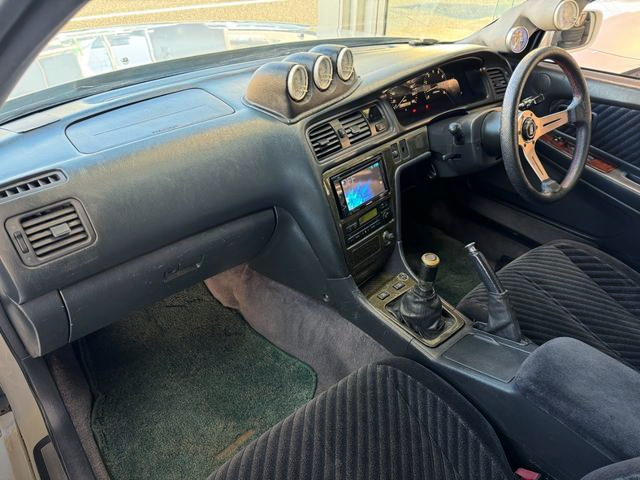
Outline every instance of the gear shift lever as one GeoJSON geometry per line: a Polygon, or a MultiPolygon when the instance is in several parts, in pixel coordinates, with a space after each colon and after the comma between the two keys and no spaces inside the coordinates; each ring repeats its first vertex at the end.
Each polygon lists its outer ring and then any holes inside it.
{"type": "Polygon", "coordinates": [[[444,323],[442,319],[442,303],[435,291],[434,284],[440,260],[438,256],[432,253],[425,253],[421,258],[421,264],[418,279],[418,283],[401,298],[398,312],[401,319],[408,325],[421,335],[428,337],[438,333],[442,330],[444,323]]]}
{"type": "Polygon", "coordinates": [[[467,251],[475,269],[480,277],[488,293],[488,320],[483,330],[489,333],[518,342],[520,342],[522,338],[520,327],[510,300],[508,293],[493,270],[492,270],[482,252],[476,250],[475,243],[471,243],[465,247],[467,251]]]}

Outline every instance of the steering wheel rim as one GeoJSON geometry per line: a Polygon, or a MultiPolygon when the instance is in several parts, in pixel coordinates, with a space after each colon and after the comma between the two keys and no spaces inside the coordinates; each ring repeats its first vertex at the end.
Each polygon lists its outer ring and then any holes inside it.
{"type": "Polygon", "coordinates": [[[517,193],[529,201],[546,203],[560,200],[575,186],[583,171],[588,155],[591,133],[591,104],[586,81],[580,68],[571,55],[561,48],[553,47],[535,49],[524,57],[513,72],[504,96],[501,117],[501,134],[500,139],[503,161],[507,175],[517,193]],[[520,110],[520,103],[525,86],[531,74],[540,62],[547,59],[552,60],[560,67],[568,79],[573,95],[572,102],[565,110],[540,117],[530,110],[520,110]],[[535,146],[538,139],[547,133],[569,123],[576,126],[576,138],[574,151],[570,166],[563,180],[559,183],[550,177],[536,153],[535,146]],[[525,162],[541,183],[539,189],[532,184],[525,171],[525,162]]]}

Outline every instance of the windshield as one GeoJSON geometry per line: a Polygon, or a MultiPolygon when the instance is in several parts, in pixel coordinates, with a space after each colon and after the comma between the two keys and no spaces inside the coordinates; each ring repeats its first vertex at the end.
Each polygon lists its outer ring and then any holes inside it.
{"type": "MultiPolygon", "coordinates": [[[[328,39],[369,39],[373,41],[388,38],[427,38],[442,41],[454,41],[465,37],[489,23],[521,0],[446,0],[442,1],[416,0],[136,0],[92,0],[72,18],[39,55],[16,86],[0,112],[21,111],[30,104],[43,108],[45,103],[52,105],[63,100],[90,94],[103,81],[114,78],[105,75],[138,67],[219,52],[269,45],[328,39]],[[89,85],[80,81],[91,78],[89,85]]],[[[136,80],[128,75],[129,84],[136,80]]],[[[165,69],[162,74],[172,74],[165,69]]]]}

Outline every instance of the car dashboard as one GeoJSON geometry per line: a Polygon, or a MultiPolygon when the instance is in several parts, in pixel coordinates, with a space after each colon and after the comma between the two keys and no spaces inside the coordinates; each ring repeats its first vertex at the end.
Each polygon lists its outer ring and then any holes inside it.
{"type": "Polygon", "coordinates": [[[401,44],[354,48],[355,80],[332,93],[331,89],[281,112],[259,105],[260,97],[250,97],[252,83],[265,64],[283,62],[282,57],[210,68],[125,87],[62,105],[7,123],[0,128],[0,144],[6,163],[0,189],[4,225],[0,242],[0,281],[5,309],[30,355],[38,357],[124,317],[127,313],[245,261],[273,279],[331,304],[335,282],[347,279],[360,283],[380,269],[395,247],[400,227],[399,173],[409,165],[440,155],[433,148],[444,138],[449,146],[448,119],[494,110],[501,101],[511,68],[505,59],[483,47],[456,44],[419,47],[401,44]]]}

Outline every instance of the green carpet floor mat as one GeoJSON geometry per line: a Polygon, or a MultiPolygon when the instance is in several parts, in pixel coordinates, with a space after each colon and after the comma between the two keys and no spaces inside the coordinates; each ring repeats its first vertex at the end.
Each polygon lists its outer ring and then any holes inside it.
{"type": "Polygon", "coordinates": [[[419,269],[420,257],[424,252],[432,252],[437,254],[441,259],[436,281],[436,289],[440,296],[455,306],[466,294],[478,284],[480,280],[469,259],[463,243],[447,235],[438,229],[427,225],[412,225],[410,237],[413,243],[407,244],[406,253],[407,260],[416,273],[419,269]]]}
{"type": "Polygon", "coordinates": [[[81,355],[95,398],[92,414],[92,428],[106,465],[113,479],[204,479],[244,446],[313,397],[316,384],[315,373],[310,367],[277,348],[249,327],[239,314],[223,307],[201,283],[89,336],[80,343],[81,355]]]}

